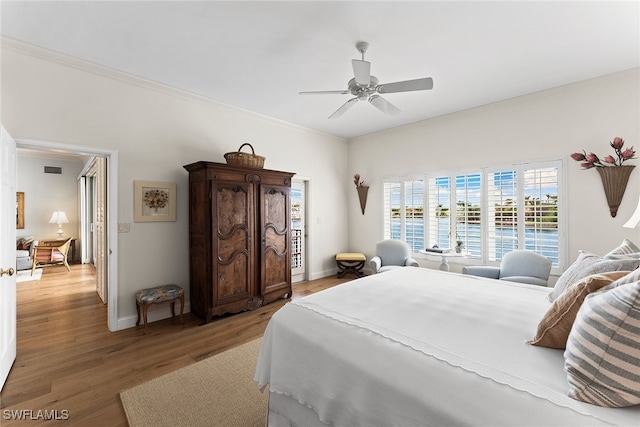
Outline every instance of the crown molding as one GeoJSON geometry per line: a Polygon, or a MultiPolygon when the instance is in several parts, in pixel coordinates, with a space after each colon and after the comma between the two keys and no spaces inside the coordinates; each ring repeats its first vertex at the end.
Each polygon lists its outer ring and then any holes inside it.
{"type": "Polygon", "coordinates": [[[251,115],[258,119],[275,125],[346,141],[346,139],[313,129],[308,128],[252,111],[248,110],[188,91],[154,81],[119,70],[98,64],[45,48],[4,36],[0,36],[1,48],[13,51],[20,54],[92,74],[109,79],[132,85],[147,90],[151,90],[188,101],[202,104],[211,107],[219,108],[251,115]]]}

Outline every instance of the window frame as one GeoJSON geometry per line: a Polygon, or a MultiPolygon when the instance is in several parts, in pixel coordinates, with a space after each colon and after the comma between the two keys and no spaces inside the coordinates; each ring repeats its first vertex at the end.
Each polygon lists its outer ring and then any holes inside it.
{"type": "MultiPolygon", "coordinates": [[[[449,235],[454,237],[456,232],[457,204],[457,195],[456,186],[458,176],[480,175],[480,197],[481,207],[480,234],[481,256],[458,258],[457,263],[468,265],[499,265],[500,260],[490,260],[489,253],[488,225],[489,215],[488,173],[516,171],[518,224],[524,224],[525,190],[524,174],[526,170],[553,168],[557,168],[557,228],[558,232],[557,241],[558,264],[552,267],[551,274],[556,275],[561,274],[567,264],[568,248],[567,233],[568,215],[566,167],[566,158],[553,158],[549,159],[496,164],[481,167],[427,172],[423,174],[413,174],[404,176],[388,177],[383,179],[383,204],[386,203],[386,185],[392,183],[400,184],[401,200],[405,198],[405,181],[423,179],[423,228],[424,232],[423,241],[425,247],[431,246],[432,233],[430,219],[435,207],[431,198],[432,194],[431,178],[449,178],[449,215],[452,220],[449,225],[449,235]]],[[[524,248],[527,240],[524,233],[525,225],[517,228],[517,237],[516,242],[518,250],[524,248]]],[[[401,239],[406,241],[405,229],[406,221],[404,209],[400,209],[401,213],[401,239]]],[[[387,224],[387,214],[383,208],[383,222],[387,224]]],[[[427,258],[414,250],[414,254],[418,258],[427,258]]],[[[388,238],[385,227],[383,227],[384,238],[388,238]]],[[[449,240],[455,244],[455,237],[449,240]]]]}

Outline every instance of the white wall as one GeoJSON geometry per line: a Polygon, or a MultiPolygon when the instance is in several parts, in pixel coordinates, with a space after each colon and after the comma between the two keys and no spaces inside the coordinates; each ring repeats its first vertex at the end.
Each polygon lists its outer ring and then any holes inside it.
{"type": "MultiPolygon", "coordinates": [[[[17,191],[25,192],[25,228],[16,230],[16,237],[33,236],[37,239],[57,239],[57,225],[48,223],[53,212],[59,209],[66,213],[69,223],[63,225],[64,237],[79,237],[79,220],[77,178],[84,164],[80,161],[76,162],[57,159],[48,159],[19,153],[17,159],[17,191]],[[44,174],[44,166],[62,167],[63,174],[44,174]]],[[[76,246],[76,258],[80,252],[80,245],[78,240],[76,246]]]]}
{"type": "Polygon", "coordinates": [[[166,283],[176,283],[188,288],[188,174],[182,166],[199,160],[224,162],[223,153],[237,150],[243,142],[251,142],[257,153],[266,157],[265,168],[290,171],[308,179],[310,278],[322,277],[335,272],[334,254],[347,249],[347,197],[344,183],[347,179],[347,142],[342,139],[291,125],[148,83],[140,80],[49,53],[44,56],[40,50],[21,49],[2,47],[2,122],[16,140],[36,140],[118,151],[118,223],[130,223],[130,233],[120,233],[117,249],[118,265],[119,319],[131,319],[135,314],[135,290],[166,283]],[[168,181],[177,183],[177,222],[133,223],[133,202],[134,180],[168,181]]]}
{"type": "MultiPolygon", "coordinates": [[[[559,158],[567,159],[568,199],[568,262],[574,261],[580,248],[603,255],[627,237],[640,245],[640,231],[621,227],[637,206],[640,193],[640,170],[633,171],[616,219],[610,216],[599,174],[594,170],[582,170],[579,164],[568,157],[571,153],[584,150],[602,155],[614,153],[608,143],[616,136],[624,137],[627,145],[640,150],[640,71],[636,69],[525,96],[353,139],[349,143],[349,168],[352,173],[359,172],[370,187],[365,216],[361,214],[354,187],[349,189],[349,250],[373,255],[376,241],[382,239],[382,195],[381,180],[386,177],[414,173],[488,165],[521,160],[559,158]]],[[[640,160],[626,162],[638,166],[640,160]]],[[[422,261],[426,265],[438,265],[422,261]]]]}
{"type": "MultiPolygon", "coordinates": [[[[381,178],[440,169],[460,168],[520,160],[565,157],[582,149],[602,154],[609,152],[608,142],[615,136],[624,137],[630,145],[640,148],[638,69],[481,107],[350,140],[329,136],[150,84],[55,55],[11,47],[2,49],[2,122],[14,138],[63,143],[118,151],[118,223],[131,223],[131,233],[120,233],[117,249],[118,264],[119,318],[130,319],[135,313],[134,294],[137,289],[163,283],[188,284],[188,213],[187,174],[182,165],[201,160],[224,162],[223,153],[236,150],[243,142],[252,142],[258,154],[266,156],[266,168],[292,171],[309,179],[310,278],[322,277],[335,272],[334,253],[350,250],[372,255],[376,243],[381,237],[381,178]],[[178,220],[174,223],[133,223],[133,180],[173,181],[178,183],[178,220]],[[351,175],[357,171],[371,187],[364,217],[361,213],[351,175]]],[[[569,256],[573,261],[579,248],[602,254],[628,236],[640,244],[640,231],[621,228],[633,211],[640,195],[640,171],[634,171],[617,218],[610,217],[597,172],[580,170],[578,163],[568,160],[569,256]]]]}

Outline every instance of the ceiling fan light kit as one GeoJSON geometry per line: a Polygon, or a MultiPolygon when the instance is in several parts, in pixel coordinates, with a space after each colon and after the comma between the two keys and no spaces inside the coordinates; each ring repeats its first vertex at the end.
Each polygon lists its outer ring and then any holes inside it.
{"type": "Polygon", "coordinates": [[[370,73],[371,66],[370,62],[364,60],[364,56],[369,46],[367,42],[361,41],[356,44],[356,48],[362,55],[362,60],[352,59],[352,65],[354,73],[354,77],[348,81],[347,90],[315,91],[307,91],[299,92],[299,94],[350,94],[355,97],[348,100],[333,113],[328,118],[333,119],[340,117],[358,101],[367,101],[372,105],[382,112],[390,116],[395,116],[402,111],[378,94],[384,94],[425,90],[431,90],[433,87],[433,81],[431,77],[388,83],[380,84],[378,79],[370,73]]]}

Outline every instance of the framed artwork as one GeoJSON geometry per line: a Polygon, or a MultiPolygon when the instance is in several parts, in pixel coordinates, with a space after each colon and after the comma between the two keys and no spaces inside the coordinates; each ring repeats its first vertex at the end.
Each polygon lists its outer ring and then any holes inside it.
{"type": "Polygon", "coordinates": [[[134,181],[134,222],[151,222],[176,221],[176,183],[147,181],[134,181]]]}
{"type": "Polygon", "coordinates": [[[24,220],[24,192],[16,192],[16,229],[25,229],[24,220]]]}

